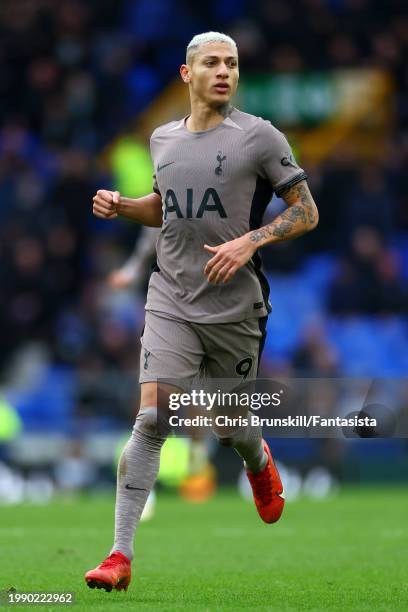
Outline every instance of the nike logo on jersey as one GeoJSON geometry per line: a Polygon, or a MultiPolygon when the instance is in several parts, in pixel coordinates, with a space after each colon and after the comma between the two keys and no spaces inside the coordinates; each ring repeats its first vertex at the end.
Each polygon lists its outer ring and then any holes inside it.
{"type": "Polygon", "coordinates": [[[133,487],[128,484],[127,485],[126,483],[125,488],[129,490],[135,490],[146,491],[148,490],[144,488],[134,487],[133,487]]]}
{"type": "Polygon", "coordinates": [[[175,161],[174,161],[167,163],[160,166],[159,164],[157,167],[157,173],[159,172],[166,167],[175,163],[175,161]]]}

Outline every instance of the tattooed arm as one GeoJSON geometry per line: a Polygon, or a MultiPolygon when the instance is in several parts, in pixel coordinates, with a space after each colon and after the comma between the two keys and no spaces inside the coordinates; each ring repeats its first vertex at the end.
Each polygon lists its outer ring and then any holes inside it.
{"type": "Polygon", "coordinates": [[[215,283],[226,283],[233,277],[237,270],[247,263],[258,248],[273,243],[280,242],[298,237],[315,228],[318,223],[318,211],[306,181],[302,180],[281,195],[288,208],[269,224],[236,239],[214,247],[203,245],[207,252],[214,256],[206,263],[204,271],[209,281],[215,283]]]}
{"type": "Polygon", "coordinates": [[[269,224],[257,230],[250,232],[249,236],[251,241],[255,244],[257,248],[273,242],[279,242],[295,238],[315,228],[318,223],[318,211],[306,181],[303,180],[287,190],[281,196],[288,208],[277,217],[269,224]]]}

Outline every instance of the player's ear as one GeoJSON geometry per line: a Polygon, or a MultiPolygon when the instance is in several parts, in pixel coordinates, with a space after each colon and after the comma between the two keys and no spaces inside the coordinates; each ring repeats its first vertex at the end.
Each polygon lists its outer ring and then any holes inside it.
{"type": "Polygon", "coordinates": [[[180,68],[180,74],[182,78],[182,79],[185,83],[189,83],[190,81],[191,76],[190,75],[190,69],[188,65],[187,64],[183,64],[180,68]]]}

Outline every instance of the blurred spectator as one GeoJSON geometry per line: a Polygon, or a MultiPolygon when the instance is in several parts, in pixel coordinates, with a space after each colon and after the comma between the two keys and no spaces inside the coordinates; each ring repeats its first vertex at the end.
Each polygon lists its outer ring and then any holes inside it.
{"type": "Polygon", "coordinates": [[[295,375],[302,377],[336,377],[339,373],[339,359],[334,347],[330,345],[322,325],[315,322],[306,328],[302,339],[294,353],[292,359],[295,375]]]}
{"type": "Polygon", "coordinates": [[[54,468],[54,473],[56,484],[59,490],[70,494],[77,493],[88,489],[95,482],[97,475],[97,470],[95,463],[86,458],[83,446],[80,440],[73,440],[66,450],[65,453],[56,464],[54,468]]]}
{"type": "Polygon", "coordinates": [[[355,314],[360,313],[373,314],[405,313],[408,305],[406,289],[402,285],[398,258],[394,252],[386,247],[383,240],[378,232],[370,227],[362,226],[353,232],[350,251],[341,261],[337,277],[332,285],[329,296],[329,308],[332,313],[339,314],[355,314]]]}
{"type": "Polygon", "coordinates": [[[367,164],[358,169],[356,180],[353,190],[344,204],[346,211],[344,229],[347,229],[348,235],[353,235],[356,228],[360,226],[370,226],[385,237],[389,239],[395,229],[395,216],[394,212],[395,200],[395,195],[392,190],[391,185],[387,185],[386,175],[381,165],[367,164]]]}

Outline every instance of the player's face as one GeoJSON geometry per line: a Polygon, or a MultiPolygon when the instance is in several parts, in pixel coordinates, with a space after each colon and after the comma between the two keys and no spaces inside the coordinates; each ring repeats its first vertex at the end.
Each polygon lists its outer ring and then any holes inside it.
{"type": "Polygon", "coordinates": [[[236,91],[239,77],[238,58],[235,50],[228,43],[208,43],[201,46],[195,55],[192,63],[189,67],[189,75],[191,90],[196,96],[211,106],[218,106],[227,103],[236,91]]]}

